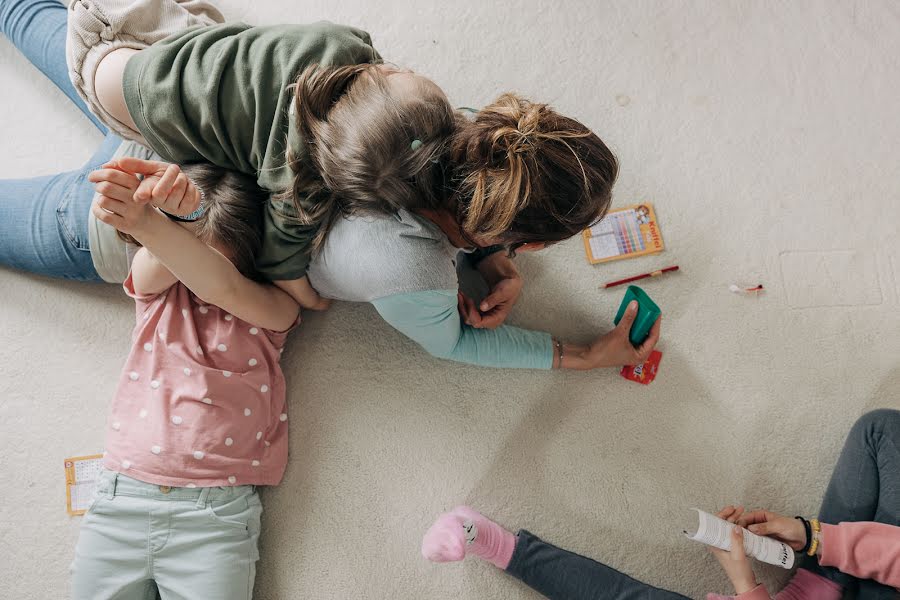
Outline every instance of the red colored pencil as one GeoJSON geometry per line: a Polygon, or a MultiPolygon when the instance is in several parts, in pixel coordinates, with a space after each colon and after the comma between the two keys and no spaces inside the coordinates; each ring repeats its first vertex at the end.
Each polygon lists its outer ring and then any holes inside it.
{"type": "Polygon", "coordinates": [[[609,282],[603,285],[603,289],[609,288],[628,283],[646,278],[655,277],[665,273],[679,270],[679,266],[675,265],[647,273],[646,273],[623,279],[615,281],[609,282]]]}

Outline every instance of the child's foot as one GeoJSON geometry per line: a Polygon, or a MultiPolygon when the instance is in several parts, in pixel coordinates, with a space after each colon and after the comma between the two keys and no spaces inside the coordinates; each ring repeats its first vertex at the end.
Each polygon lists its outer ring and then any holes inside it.
{"type": "Polygon", "coordinates": [[[422,546],[422,554],[427,559],[436,562],[445,562],[460,561],[468,554],[473,554],[487,560],[499,568],[505,570],[511,559],[516,544],[516,536],[467,506],[460,506],[447,513],[440,515],[424,536],[422,546]]]}

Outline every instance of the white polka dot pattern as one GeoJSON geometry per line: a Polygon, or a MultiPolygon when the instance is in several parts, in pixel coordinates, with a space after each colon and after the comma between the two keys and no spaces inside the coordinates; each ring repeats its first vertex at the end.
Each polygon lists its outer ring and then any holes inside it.
{"type": "Polygon", "coordinates": [[[236,477],[232,475],[228,477],[228,479],[229,483],[234,484],[236,483],[236,477]]]}
{"type": "Polygon", "coordinates": [[[183,423],[183,419],[181,416],[177,415],[173,415],[171,418],[172,423],[176,425],[179,425],[183,423]]]}
{"type": "Polygon", "coordinates": [[[161,447],[157,445],[155,445],[151,447],[151,452],[156,455],[160,454],[161,450],[161,447]]]}
{"type": "Polygon", "coordinates": [[[153,351],[152,350],[152,345],[148,342],[146,343],[144,343],[143,347],[144,351],[149,352],[153,351]]]}
{"type": "Polygon", "coordinates": [[[129,373],[129,377],[131,381],[136,381],[139,379],[139,375],[136,371],[132,371],[129,373]]]}
{"type": "Polygon", "coordinates": [[[202,460],[203,459],[205,455],[202,451],[197,450],[193,452],[193,457],[198,460],[202,460]]]}
{"type": "Polygon", "coordinates": [[[226,446],[230,446],[229,447],[233,445],[233,440],[231,437],[227,437],[224,442],[226,446]]]}
{"type": "Polygon", "coordinates": [[[223,352],[227,351],[227,347],[225,344],[221,344],[221,343],[217,345],[217,350],[221,351],[219,352],[223,352]]]}
{"type": "Polygon", "coordinates": [[[243,412],[245,417],[249,417],[252,413],[251,409],[249,408],[245,408],[243,412]]]}
{"type": "Polygon", "coordinates": [[[284,422],[287,420],[288,416],[286,413],[281,413],[280,418],[279,416],[280,421],[284,422]]]}
{"type": "Polygon", "coordinates": [[[252,358],[248,360],[248,365],[252,367],[257,365],[258,363],[257,359],[253,358],[252,358]]]}

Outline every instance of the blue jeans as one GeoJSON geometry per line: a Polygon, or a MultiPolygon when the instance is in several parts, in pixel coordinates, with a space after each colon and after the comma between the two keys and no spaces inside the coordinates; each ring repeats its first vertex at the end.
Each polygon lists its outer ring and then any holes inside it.
{"type": "Polygon", "coordinates": [[[53,277],[87,281],[101,281],[91,260],[88,234],[88,218],[93,195],[93,185],[87,181],[87,175],[112,157],[122,140],[108,132],[77,95],[69,79],[65,56],[67,10],[59,0],[0,0],[0,31],[83,112],[106,137],[98,150],[81,169],[54,175],[24,179],[0,180],[0,265],[53,277]]]}

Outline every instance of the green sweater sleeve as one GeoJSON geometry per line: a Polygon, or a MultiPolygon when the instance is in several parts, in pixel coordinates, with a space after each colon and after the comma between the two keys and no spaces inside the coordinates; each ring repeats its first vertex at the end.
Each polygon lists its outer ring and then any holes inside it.
{"type": "MultiPolygon", "coordinates": [[[[188,29],[155,44],[135,55],[126,66],[123,83],[126,105],[137,126],[154,151],[170,162],[185,163],[202,161],[255,176],[259,186],[276,194],[290,189],[294,177],[285,159],[288,147],[296,157],[303,157],[307,151],[296,127],[291,127],[291,87],[299,73],[310,64],[341,65],[375,62],[380,59],[365,31],[321,21],[312,25],[250,26],[241,22],[188,29]]],[[[261,272],[272,279],[293,279],[305,274],[311,231],[285,215],[291,212],[268,207],[261,272]],[[284,250],[286,244],[298,246],[284,250]]]]}
{"type": "Polygon", "coordinates": [[[457,289],[414,292],[394,295],[374,300],[372,304],[383,318],[396,329],[418,343],[433,356],[486,367],[545,369],[552,369],[553,351],[551,336],[547,333],[527,330],[505,325],[495,329],[475,329],[461,323],[457,307],[457,289]]]}

